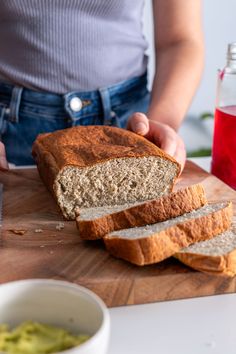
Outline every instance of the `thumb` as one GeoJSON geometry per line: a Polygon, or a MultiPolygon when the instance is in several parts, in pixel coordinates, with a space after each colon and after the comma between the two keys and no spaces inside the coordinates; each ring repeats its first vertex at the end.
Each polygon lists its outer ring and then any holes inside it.
{"type": "Polygon", "coordinates": [[[6,153],[4,144],[1,141],[0,144],[0,170],[8,170],[9,168],[8,163],[6,157],[6,153]]]}
{"type": "Polygon", "coordinates": [[[147,134],[149,130],[149,123],[148,119],[146,115],[142,113],[136,112],[130,117],[128,122],[127,129],[128,129],[138,134],[143,136],[147,134]]]}

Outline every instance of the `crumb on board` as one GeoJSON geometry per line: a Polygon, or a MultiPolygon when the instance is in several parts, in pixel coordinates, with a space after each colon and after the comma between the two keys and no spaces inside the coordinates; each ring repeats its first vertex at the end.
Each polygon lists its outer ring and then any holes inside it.
{"type": "Polygon", "coordinates": [[[56,226],[56,229],[60,231],[60,230],[64,229],[65,225],[63,222],[59,222],[56,226]]]}
{"type": "Polygon", "coordinates": [[[35,229],[34,232],[37,233],[42,233],[44,231],[42,229],[38,228],[39,229],[35,229]]]}
{"type": "Polygon", "coordinates": [[[13,233],[17,235],[23,235],[28,231],[25,229],[9,229],[8,231],[13,233]]]}

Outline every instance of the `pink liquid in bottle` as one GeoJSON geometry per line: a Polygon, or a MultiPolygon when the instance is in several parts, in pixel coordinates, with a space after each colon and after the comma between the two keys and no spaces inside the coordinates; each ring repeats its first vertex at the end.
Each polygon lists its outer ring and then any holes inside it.
{"type": "Polygon", "coordinates": [[[215,119],[214,134],[212,156],[212,163],[211,172],[230,186],[236,190],[236,106],[227,106],[225,107],[217,108],[215,112],[215,119]]]}

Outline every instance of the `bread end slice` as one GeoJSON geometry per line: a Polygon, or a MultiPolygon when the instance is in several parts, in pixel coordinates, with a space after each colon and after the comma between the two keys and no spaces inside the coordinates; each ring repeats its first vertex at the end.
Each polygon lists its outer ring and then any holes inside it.
{"type": "Polygon", "coordinates": [[[216,275],[232,277],[236,275],[236,227],[235,227],[209,240],[200,242],[183,249],[173,256],[183,263],[192,268],[209,274],[216,275]]]}
{"type": "Polygon", "coordinates": [[[113,232],[103,238],[107,249],[113,256],[124,259],[137,265],[145,265],[159,262],[177,253],[183,248],[188,246],[196,242],[209,239],[225,231],[230,228],[232,217],[232,202],[225,202],[205,206],[199,209],[167,221],[143,227],[122,230],[113,232]]]}
{"type": "Polygon", "coordinates": [[[137,227],[164,221],[168,219],[176,217],[185,213],[190,212],[207,204],[204,188],[201,184],[197,184],[179,190],[157,199],[144,202],[131,206],[127,205],[111,207],[82,209],[76,219],[76,222],[80,237],[87,240],[93,240],[101,238],[112,231],[135,227],[137,227]]]}

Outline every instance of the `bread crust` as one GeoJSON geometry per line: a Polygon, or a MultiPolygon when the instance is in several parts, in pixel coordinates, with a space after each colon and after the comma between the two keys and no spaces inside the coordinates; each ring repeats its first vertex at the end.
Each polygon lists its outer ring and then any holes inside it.
{"type": "Polygon", "coordinates": [[[168,228],[158,233],[154,233],[148,237],[133,239],[127,239],[119,237],[111,237],[108,235],[103,238],[106,248],[113,256],[124,259],[130,262],[140,266],[156,263],[161,261],[179,252],[183,248],[188,246],[193,243],[209,239],[227,230],[231,224],[233,212],[232,203],[228,202],[225,207],[221,209],[204,216],[199,217],[195,219],[191,219],[168,228]]]}
{"type": "Polygon", "coordinates": [[[200,254],[192,253],[191,252],[177,253],[173,256],[183,263],[188,266],[199,271],[207,273],[213,275],[232,277],[236,275],[236,248],[230,252],[226,254],[222,255],[216,255],[218,256],[200,254]]]}
{"type": "Polygon", "coordinates": [[[152,156],[159,157],[173,162],[176,166],[177,170],[176,177],[173,181],[172,189],[175,182],[180,173],[180,164],[174,159],[145,138],[130,131],[116,127],[104,126],[78,126],[50,133],[40,134],[34,143],[32,149],[32,154],[37,164],[40,175],[50,190],[54,193],[53,185],[58,173],[68,166],[74,166],[82,168],[105,162],[112,159],[125,158],[138,158],[152,156]]]}
{"type": "Polygon", "coordinates": [[[164,221],[168,219],[176,217],[185,213],[190,212],[203,206],[208,203],[207,202],[204,189],[202,185],[198,184],[181,189],[166,196],[161,197],[157,199],[148,201],[136,206],[130,207],[121,211],[99,217],[95,219],[87,220],[81,220],[79,215],[76,219],[76,221],[80,237],[86,240],[94,240],[102,238],[107,234],[113,231],[134,227],[137,227],[164,221]]]}

